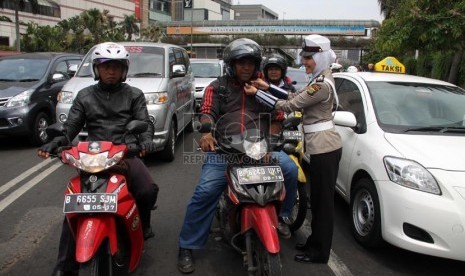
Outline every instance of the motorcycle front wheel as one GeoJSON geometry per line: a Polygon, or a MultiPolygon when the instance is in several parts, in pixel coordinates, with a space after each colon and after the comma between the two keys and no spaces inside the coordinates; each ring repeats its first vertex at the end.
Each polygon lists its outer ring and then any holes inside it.
{"type": "Polygon", "coordinates": [[[298,230],[303,224],[306,218],[307,212],[308,197],[306,191],[306,183],[298,182],[297,187],[297,191],[296,198],[294,204],[294,205],[290,219],[289,226],[290,230],[294,232],[298,230]]]}
{"type": "Polygon", "coordinates": [[[259,238],[255,236],[252,241],[253,245],[252,253],[253,257],[253,267],[256,268],[254,273],[250,273],[249,269],[249,275],[262,276],[282,276],[282,266],[279,253],[271,253],[266,250],[259,238]]]}
{"type": "Polygon", "coordinates": [[[112,267],[112,258],[109,253],[107,242],[104,242],[100,247],[94,256],[87,262],[81,264],[79,270],[79,276],[111,276],[113,275],[111,267],[112,267]]]}

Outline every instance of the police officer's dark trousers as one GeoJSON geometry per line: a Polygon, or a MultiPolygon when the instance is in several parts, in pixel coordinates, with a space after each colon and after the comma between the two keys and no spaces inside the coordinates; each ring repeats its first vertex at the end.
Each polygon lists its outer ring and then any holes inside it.
{"type": "Polygon", "coordinates": [[[306,252],[310,258],[318,262],[327,262],[329,258],[332,242],[334,219],[334,197],[335,185],[339,167],[339,162],[341,158],[342,148],[328,153],[310,155],[309,175],[310,185],[310,199],[312,215],[311,228],[312,231],[306,242],[306,252]]]}

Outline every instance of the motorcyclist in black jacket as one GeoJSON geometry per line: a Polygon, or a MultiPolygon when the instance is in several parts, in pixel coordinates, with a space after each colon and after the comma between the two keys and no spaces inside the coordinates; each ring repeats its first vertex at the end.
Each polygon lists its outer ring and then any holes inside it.
{"type": "MultiPolygon", "coordinates": [[[[85,125],[88,131],[88,141],[110,141],[121,144],[126,125],[133,119],[148,122],[148,128],[146,132],[139,135],[141,151],[140,157],[144,156],[154,150],[153,136],[154,127],[149,118],[144,94],[141,90],[124,83],[129,67],[129,55],[124,46],[110,42],[97,45],[92,55],[92,66],[95,80],[100,82],[82,89],[75,98],[69,112],[68,119],[63,125],[67,137],[57,137],[40,148],[37,154],[41,157],[46,158],[60,146],[68,145],[78,134],[85,125]]],[[[128,188],[135,199],[139,209],[143,230],[144,240],[154,236],[150,223],[152,209],[156,202],[159,188],[152,178],[148,169],[140,158],[135,156],[124,160],[128,166],[128,188]]],[[[65,218],[62,229],[57,263],[52,275],[73,275],[78,268],[75,259],[75,246],[69,226],[65,218]]]]}

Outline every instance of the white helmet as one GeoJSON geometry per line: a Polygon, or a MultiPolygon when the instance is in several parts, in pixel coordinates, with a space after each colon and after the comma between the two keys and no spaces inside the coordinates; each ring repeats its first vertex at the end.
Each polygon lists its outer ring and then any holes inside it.
{"type": "Polygon", "coordinates": [[[350,66],[347,68],[347,72],[352,72],[350,73],[358,72],[358,71],[357,67],[353,66],[350,66]]]}
{"type": "Polygon", "coordinates": [[[123,65],[123,73],[121,79],[122,82],[125,82],[129,66],[129,54],[125,48],[125,47],[119,44],[112,42],[106,42],[97,45],[91,56],[93,73],[94,73],[94,79],[99,81],[99,76],[97,68],[97,65],[110,61],[120,61],[123,65]]]}

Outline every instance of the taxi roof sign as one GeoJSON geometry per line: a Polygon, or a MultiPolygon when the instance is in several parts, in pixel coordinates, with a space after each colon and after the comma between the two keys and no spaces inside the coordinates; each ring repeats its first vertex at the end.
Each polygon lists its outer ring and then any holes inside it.
{"type": "Polygon", "coordinates": [[[377,72],[381,72],[400,73],[405,73],[405,66],[401,63],[394,57],[386,57],[386,58],[382,60],[375,64],[374,69],[377,72]]]}

